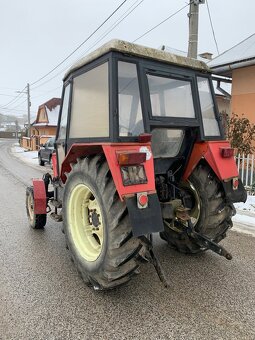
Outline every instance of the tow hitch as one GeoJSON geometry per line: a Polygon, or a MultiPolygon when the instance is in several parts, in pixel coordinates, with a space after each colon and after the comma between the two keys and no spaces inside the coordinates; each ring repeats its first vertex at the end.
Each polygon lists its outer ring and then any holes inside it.
{"type": "Polygon", "coordinates": [[[190,220],[188,222],[187,234],[191,237],[197,242],[199,246],[209,249],[218,254],[221,256],[225,257],[227,260],[231,260],[232,259],[232,255],[222,246],[214,242],[207,237],[195,231],[192,224],[190,220]]]}
{"type": "Polygon", "coordinates": [[[214,252],[224,257],[228,260],[232,260],[232,255],[222,246],[221,246],[207,237],[195,231],[194,227],[191,221],[191,218],[189,214],[189,209],[186,208],[182,206],[180,206],[175,209],[176,218],[179,220],[182,231],[178,231],[181,232],[186,232],[189,237],[193,238],[200,247],[212,250],[214,252]]]}

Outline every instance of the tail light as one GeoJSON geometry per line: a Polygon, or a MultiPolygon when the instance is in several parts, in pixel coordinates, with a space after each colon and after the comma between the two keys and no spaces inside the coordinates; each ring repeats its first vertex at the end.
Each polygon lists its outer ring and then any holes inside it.
{"type": "Polygon", "coordinates": [[[230,158],[234,156],[234,149],[232,148],[226,147],[222,147],[224,148],[220,148],[221,156],[224,158],[230,158]]]}
{"type": "Polygon", "coordinates": [[[145,184],[148,182],[147,179],[145,172],[144,166],[142,165],[134,165],[132,166],[121,166],[120,168],[122,177],[123,185],[125,186],[141,184],[145,184]]]}
{"type": "Polygon", "coordinates": [[[144,152],[131,151],[127,151],[125,152],[117,152],[117,159],[120,166],[123,184],[125,186],[141,184],[145,184],[147,183],[147,179],[144,167],[141,163],[144,163],[146,160],[146,153],[144,152]]]}
{"type": "Polygon", "coordinates": [[[135,152],[129,151],[127,152],[121,152],[117,153],[117,157],[119,165],[132,165],[144,163],[146,160],[146,153],[142,152],[135,152]]]}
{"type": "Polygon", "coordinates": [[[141,143],[146,143],[151,142],[152,134],[144,133],[142,135],[141,133],[138,137],[138,142],[141,143]]]}

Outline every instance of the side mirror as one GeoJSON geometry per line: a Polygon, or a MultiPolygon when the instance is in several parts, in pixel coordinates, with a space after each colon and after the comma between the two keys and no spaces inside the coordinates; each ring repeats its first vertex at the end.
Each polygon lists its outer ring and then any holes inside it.
{"type": "Polygon", "coordinates": [[[45,144],[40,144],[40,147],[45,147],[45,144]]]}

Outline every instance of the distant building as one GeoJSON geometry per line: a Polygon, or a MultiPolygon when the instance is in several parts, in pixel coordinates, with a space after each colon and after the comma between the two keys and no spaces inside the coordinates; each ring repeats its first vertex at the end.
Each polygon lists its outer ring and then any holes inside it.
{"type": "Polygon", "coordinates": [[[58,122],[59,111],[61,102],[61,98],[52,98],[52,99],[39,106],[36,119],[31,125],[31,135],[48,135],[52,136],[56,135],[56,131],[58,122]]]}
{"type": "Polygon", "coordinates": [[[253,123],[255,123],[255,33],[249,37],[223,53],[208,63],[208,66],[212,69],[215,74],[232,78],[231,105],[231,112],[235,113],[241,116],[243,114],[253,123]]]}
{"type": "Polygon", "coordinates": [[[56,135],[58,121],[61,99],[59,98],[53,98],[48,101],[40,105],[38,109],[37,114],[35,121],[31,125],[30,130],[31,138],[23,137],[22,146],[28,149],[33,150],[38,150],[40,145],[41,144],[45,143],[47,139],[51,137],[56,135]]]}

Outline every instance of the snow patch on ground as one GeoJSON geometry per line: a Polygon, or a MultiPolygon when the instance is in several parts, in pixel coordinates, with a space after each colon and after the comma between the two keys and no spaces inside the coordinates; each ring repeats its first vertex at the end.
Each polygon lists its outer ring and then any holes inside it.
{"type": "Polygon", "coordinates": [[[255,196],[248,196],[246,202],[235,203],[234,205],[236,209],[237,213],[232,219],[234,223],[233,231],[234,230],[235,230],[239,232],[242,232],[255,236],[255,196]]]}
{"type": "Polygon", "coordinates": [[[254,214],[255,216],[255,196],[249,196],[248,195],[247,200],[244,204],[243,202],[237,203],[234,204],[236,209],[244,211],[248,211],[254,214]]]}
{"type": "Polygon", "coordinates": [[[21,147],[20,147],[18,143],[17,143],[12,146],[11,151],[14,155],[27,163],[31,164],[38,165],[38,151],[28,151],[25,149],[21,147]]]}
{"type": "Polygon", "coordinates": [[[247,223],[242,223],[238,221],[238,222],[233,221],[233,226],[231,230],[236,231],[236,232],[246,234],[255,237],[255,227],[251,225],[247,225],[247,223]]]}

